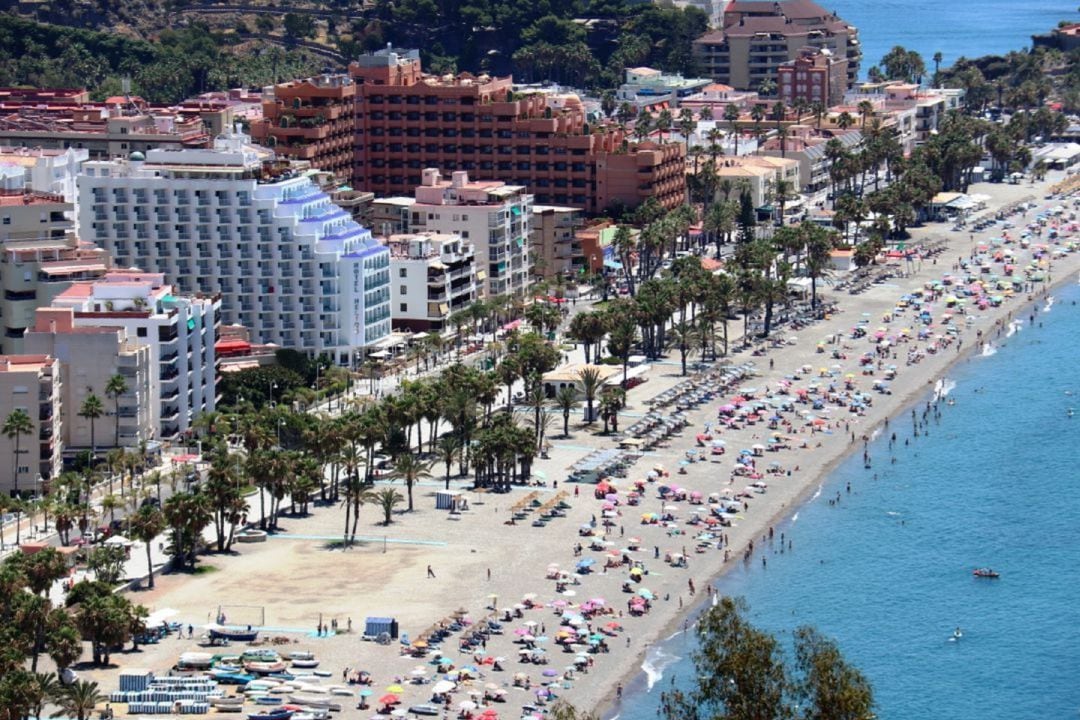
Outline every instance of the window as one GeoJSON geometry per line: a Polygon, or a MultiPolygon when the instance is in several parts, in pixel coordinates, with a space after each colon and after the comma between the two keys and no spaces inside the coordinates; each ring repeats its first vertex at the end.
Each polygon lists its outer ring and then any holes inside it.
{"type": "Polygon", "coordinates": [[[400,312],[404,313],[408,311],[408,304],[406,303],[400,303],[400,312]]]}
{"type": "Polygon", "coordinates": [[[399,271],[399,277],[402,278],[406,278],[407,276],[407,268],[400,268],[399,271]]]}
{"type": "Polygon", "coordinates": [[[401,285],[403,286],[400,286],[400,294],[403,295],[407,295],[407,288],[405,285],[401,285]]]}
{"type": "Polygon", "coordinates": [[[138,327],[137,330],[137,336],[140,337],[147,337],[147,328],[145,327],[138,327]]]}

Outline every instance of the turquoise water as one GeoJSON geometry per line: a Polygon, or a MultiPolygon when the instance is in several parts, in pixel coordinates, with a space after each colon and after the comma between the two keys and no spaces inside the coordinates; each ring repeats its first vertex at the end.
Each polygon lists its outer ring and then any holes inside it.
{"type": "MultiPolygon", "coordinates": [[[[950,371],[955,405],[940,404],[940,417],[927,416],[929,434],[914,438],[910,409],[903,411],[869,448],[873,467],[867,471],[858,455],[840,466],[825,483],[818,497],[801,507],[794,519],[777,528],[777,545],[768,551],[768,568],[762,569],[759,558],[718,582],[721,593],[746,597],[754,623],[779,635],[789,649],[792,629],[810,623],[838,641],[845,655],[864,671],[874,685],[880,718],[891,720],[1013,720],[1017,718],[1076,718],[1080,709],[1080,537],[1077,521],[1080,509],[1080,305],[1080,285],[1060,288],[1050,311],[1037,312],[1034,324],[1000,341],[995,355],[974,357],[950,371]],[[974,579],[972,569],[987,564],[1002,573],[999,580],[974,579]],[[779,531],[794,541],[792,550],[779,554],[779,531]],[[948,641],[956,626],[963,628],[962,641],[948,641]],[[890,452],[888,433],[897,433],[897,446],[890,452]]],[[[688,657],[693,642],[682,634],[651,651],[646,661],[656,686],[647,693],[645,675],[626,688],[619,720],[654,720],[661,689],[694,676],[688,657]]],[[[920,421],[928,397],[915,406],[920,421]]]]}
{"type": "Polygon", "coordinates": [[[926,0],[831,0],[818,3],[859,28],[864,54],[862,74],[894,46],[898,44],[921,53],[930,73],[933,68],[931,59],[936,50],[944,53],[943,66],[948,66],[960,56],[971,58],[989,54],[998,54],[1031,47],[1031,34],[1047,32],[1062,20],[1080,21],[1076,1],[1050,0],[953,0],[949,2],[930,2],[926,0]]]}

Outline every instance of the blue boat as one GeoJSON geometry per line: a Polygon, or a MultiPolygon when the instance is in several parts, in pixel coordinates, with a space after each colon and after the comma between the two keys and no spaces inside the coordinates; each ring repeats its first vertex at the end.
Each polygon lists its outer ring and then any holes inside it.
{"type": "Polygon", "coordinates": [[[247,715],[248,720],[290,720],[295,711],[289,710],[278,708],[280,709],[271,710],[264,713],[253,713],[247,715]]]}

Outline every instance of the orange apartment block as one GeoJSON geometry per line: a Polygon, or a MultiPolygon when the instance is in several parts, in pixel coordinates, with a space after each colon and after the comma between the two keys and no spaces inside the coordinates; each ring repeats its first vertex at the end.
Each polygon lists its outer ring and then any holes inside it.
{"type": "MultiPolygon", "coordinates": [[[[634,206],[654,196],[667,208],[684,202],[684,151],[680,144],[633,143],[618,127],[587,124],[583,105],[575,95],[563,96],[556,105],[542,94],[515,94],[511,77],[423,74],[418,52],[387,49],[358,58],[349,68],[349,75],[275,86],[273,99],[264,103],[265,122],[252,130],[253,137],[267,143],[271,137],[280,153],[311,161],[316,168],[343,167],[335,146],[307,149],[313,141],[300,130],[280,127],[286,108],[303,108],[318,98],[321,107],[338,105],[342,124],[348,116],[353,124],[351,179],[354,187],[384,195],[408,194],[421,183],[424,168],[437,168],[445,173],[463,169],[473,178],[526,186],[538,204],[570,205],[596,214],[616,204],[634,206]]],[[[327,129],[328,141],[337,130],[327,129]]]]}

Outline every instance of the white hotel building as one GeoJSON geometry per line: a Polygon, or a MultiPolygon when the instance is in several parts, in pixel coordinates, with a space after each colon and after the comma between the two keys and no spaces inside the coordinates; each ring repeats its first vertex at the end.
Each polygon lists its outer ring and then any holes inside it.
{"type": "Polygon", "coordinates": [[[132,154],[130,159],[87,163],[79,180],[79,214],[83,235],[114,255],[118,266],[140,266],[161,270],[182,291],[221,295],[223,322],[247,326],[257,340],[307,352],[329,354],[339,362],[348,362],[352,350],[373,345],[390,334],[389,252],[313,183],[309,176],[288,163],[275,161],[271,152],[248,144],[249,137],[240,132],[218,136],[213,149],[161,149],[132,154]]]}

